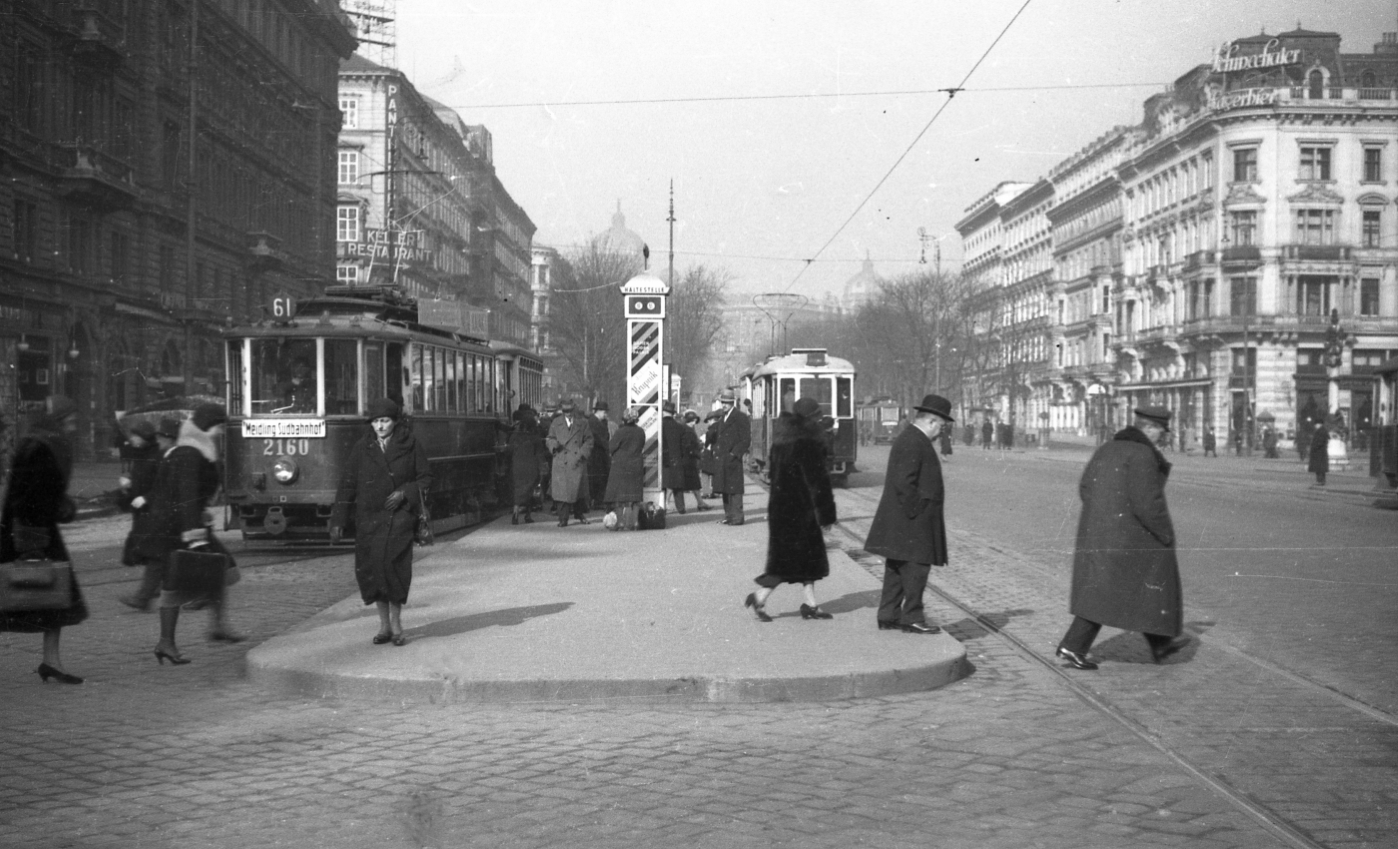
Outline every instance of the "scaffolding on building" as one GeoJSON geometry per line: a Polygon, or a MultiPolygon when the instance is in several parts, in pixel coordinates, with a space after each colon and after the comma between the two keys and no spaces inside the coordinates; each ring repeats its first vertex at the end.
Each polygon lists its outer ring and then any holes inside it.
{"type": "Polygon", "coordinates": [[[360,43],[356,52],[365,59],[386,67],[396,68],[396,0],[341,0],[341,9],[355,24],[356,36],[360,43]]]}

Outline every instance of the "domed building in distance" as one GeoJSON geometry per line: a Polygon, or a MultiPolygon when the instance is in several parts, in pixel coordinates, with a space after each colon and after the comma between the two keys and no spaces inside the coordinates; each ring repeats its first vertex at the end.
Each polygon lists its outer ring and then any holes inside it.
{"type": "Polygon", "coordinates": [[[626,227],[625,217],[621,210],[621,203],[618,199],[617,209],[612,218],[611,227],[598,235],[592,242],[599,250],[621,254],[634,258],[644,266],[648,252],[647,244],[640,235],[626,227]]]}
{"type": "Polygon", "coordinates": [[[850,314],[858,311],[859,307],[868,301],[878,293],[879,287],[885,280],[875,271],[870,255],[866,251],[866,258],[862,264],[861,270],[845,282],[841,303],[845,313],[850,314]]]}

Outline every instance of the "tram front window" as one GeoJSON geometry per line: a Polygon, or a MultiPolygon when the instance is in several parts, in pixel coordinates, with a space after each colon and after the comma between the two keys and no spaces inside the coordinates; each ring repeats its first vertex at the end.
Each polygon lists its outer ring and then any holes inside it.
{"type": "Polygon", "coordinates": [[[818,401],[821,407],[822,416],[830,416],[834,414],[832,400],[833,402],[832,380],[827,377],[804,377],[799,380],[799,390],[796,398],[808,397],[818,401]]]}
{"type": "Polygon", "coordinates": [[[251,382],[252,415],[303,415],[316,413],[316,344],[314,339],[300,339],[294,340],[269,338],[252,340],[251,382]]]}
{"type": "Polygon", "coordinates": [[[352,339],[327,339],[324,344],[325,404],[325,415],[355,415],[359,413],[358,394],[358,342],[352,339]]]}

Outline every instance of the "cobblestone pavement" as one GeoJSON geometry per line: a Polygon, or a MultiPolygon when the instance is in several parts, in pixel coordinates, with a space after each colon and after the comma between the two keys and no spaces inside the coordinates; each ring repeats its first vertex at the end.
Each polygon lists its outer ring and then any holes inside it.
{"type": "MultiPolygon", "coordinates": [[[[38,683],[36,635],[0,634],[0,846],[51,847],[632,847],[636,846],[749,847],[1265,847],[1295,845],[1131,729],[1094,709],[1054,671],[938,597],[932,613],[966,644],[978,670],[966,680],[930,693],[833,703],[632,707],[560,705],[458,706],[272,697],[239,674],[243,648],[203,644],[201,614],[185,614],[180,643],[194,664],[159,668],[150,654],[156,617],[120,610],[113,598],[131,587],[135,571],[102,570],[96,560],[112,547],[95,526],[69,532],[94,617],[64,635],[65,662],[90,680],[80,688],[38,683]]],[[[1273,777],[1291,800],[1305,763],[1348,734],[1350,747],[1375,744],[1375,735],[1316,700],[1312,721],[1275,727],[1285,688],[1227,698],[1240,672],[1227,655],[1203,652],[1216,667],[1201,681],[1199,663],[1161,669],[1122,664],[1099,680],[1107,696],[1122,701],[1132,689],[1144,695],[1129,707],[1178,745],[1223,774],[1253,762],[1257,746],[1278,757],[1273,777]],[[1164,709],[1151,704],[1163,675],[1188,675],[1164,709]],[[1211,717],[1196,737],[1183,727],[1197,710],[1211,717]]],[[[256,639],[280,631],[354,591],[346,555],[336,556],[249,568],[237,592],[233,622],[256,639]]],[[[955,538],[967,568],[939,573],[951,593],[975,606],[993,625],[1031,634],[1043,617],[1061,627],[1061,605],[1032,566],[977,539],[955,538]]],[[[1326,775],[1303,801],[1318,811],[1339,796],[1343,776],[1326,775]]],[[[1374,770],[1393,763],[1391,740],[1367,753],[1374,770]]],[[[733,627],[758,627],[735,608],[733,627]]],[[[1339,834],[1326,845],[1364,845],[1339,834]]]]}

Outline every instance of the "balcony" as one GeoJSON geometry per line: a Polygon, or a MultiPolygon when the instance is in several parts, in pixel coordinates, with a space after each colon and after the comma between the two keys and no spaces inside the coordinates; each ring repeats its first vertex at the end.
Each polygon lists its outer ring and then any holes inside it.
{"type": "Polygon", "coordinates": [[[289,255],[281,250],[281,240],[270,232],[258,231],[247,233],[248,238],[251,243],[248,249],[248,270],[253,273],[264,273],[283,269],[289,260],[289,255]]]}
{"type": "Polygon", "coordinates": [[[119,19],[124,15],[124,4],[118,0],[74,0],[71,11],[77,37],[70,48],[75,60],[90,67],[110,72],[124,61],[126,37],[124,22],[119,19]]]}
{"type": "Polygon", "coordinates": [[[1184,258],[1183,269],[1185,273],[1197,270],[1204,266],[1214,264],[1216,261],[1215,251],[1202,250],[1189,254],[1184,258]]]}
{"type": "Polygon", "coordinates": [[[77,143],[59,145],[61,151],[60,164],[62,168],[58,182],[59,195],[74,203],[102,213],[132,208],[138,196],[130,166],[90,145],[77,143]]]}
{"type": "Polygon", "coordinates": [[[1260,247],[1253,245],[1228,246],[1222,250],[1220,260],[1225,267],[1253,267],[1261,263],[1260,247]]]}
{"type": "Polygon", "coordinates": [[[1350,261],[1352,248],[1341,245],[1318,245],[1294,244],[1283,246],[1283,258],[1287,260],[1342,262],[1350,261]]]}

